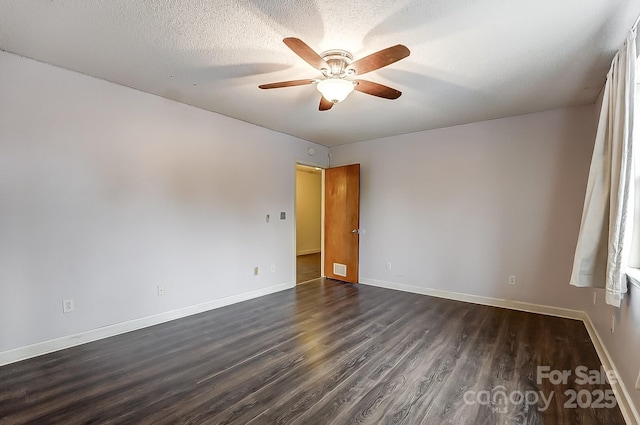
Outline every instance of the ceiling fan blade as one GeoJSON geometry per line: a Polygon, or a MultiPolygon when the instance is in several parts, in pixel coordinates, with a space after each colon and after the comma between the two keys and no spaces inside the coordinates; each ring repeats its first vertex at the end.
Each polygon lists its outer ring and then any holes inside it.
{"type": "Polygon", "coordinates": [[[360,59],[350,64],[347,68],[354,70],[359,75],[384,67],[409,56],[410,52],[406,46],[398,44],[394,46],[384,49],[360,59]]]}
{"type": "Polygon", "coordinates": [[[291,37],[283,39],[283,42],[295,53],[310,65],[319,70],[326,69],[330,68],[328,64],[322,59],[322,57],[301,40],[297,38],[291,37]]]}
{"type": "Polygon", "coordinates": [[[267,84],[259,85],[259,88],[264,89],[269,89],[287,87],[303,85],[312,84],[317,81],[313,79],[304,79],[302,80],[295,80],[279,82],[271,83],[267,84]]]}
{"type": "Polygon", "coordinates": [[[369,81],[365,80],[354,80],[358,83],[355,87],[355,90],[371,95],[383,98],[390,99],[396,99],[401,96],[402,92],[387,86],[369,81]]]}
{"type": "Polygon", "coordinates": [[[320,111],[325,111],[331,109],[334,104],[333,102],[327,100],[322,96],[321,96],[319,108],[320,111]]]}

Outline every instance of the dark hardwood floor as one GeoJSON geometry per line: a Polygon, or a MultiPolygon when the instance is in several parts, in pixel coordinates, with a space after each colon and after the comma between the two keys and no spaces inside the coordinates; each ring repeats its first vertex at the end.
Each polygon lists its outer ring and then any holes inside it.
{"type": "Polygon", "coordinates": [[[553,385],[547,378],[538,383],[537,366],[547,366],[552,370],[599,369],[599,361],[582,322],[465,303],[365,286],[354,286],[321,279],[292,289],[186,318],[0,367],[0,424],[340,424],[583,424],[624,424],[619,408],[567,407],[573,391],[583,391],[582,405],[588,397],[609,390],[609,385],[580,385],[572,375],[566,384],[553,385]],[[541,393],[550,403],[537,399],[541,393]]]}
{"type": "Polygon", "coordinates": [[[296,273],[297,277],[296,281],[298,284],[306,282],[321,277],[321,253],[315,253],[311,254],[301,255],[297,256],[297,264],[296,273]]]}

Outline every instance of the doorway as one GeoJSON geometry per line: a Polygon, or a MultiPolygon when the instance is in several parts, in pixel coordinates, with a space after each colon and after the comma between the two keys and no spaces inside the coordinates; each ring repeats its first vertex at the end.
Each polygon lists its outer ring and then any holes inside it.
{"type": "Polygon", "coordinates": [[[296,164],[296,283],[300,284],[321,277],[322,271],[322,204],[323,192],[322,169],[318,167],[296,164]]]}

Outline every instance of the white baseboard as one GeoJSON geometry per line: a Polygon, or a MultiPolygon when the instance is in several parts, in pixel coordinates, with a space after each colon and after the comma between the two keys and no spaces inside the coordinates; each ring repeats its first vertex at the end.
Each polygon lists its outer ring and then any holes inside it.
{"type": "Polygon", "coordinates": [[[548,306],[517,301],[511,300],[487,297],[427,288],[397,283],[366,278],[361,278],[360,283],[368,285],[425,295],[483,305],[506,308],[520,311],[544,314],[547,315],[582,320],[584,316],[583,311],[548,306]]]}
{"type": "MultiPolygon", "coordinates": [[[[606,347],[603,343],[588,314],[584,311],[574,310],[516,301],[446,291],[366,278],[362,277],[359,282],[363,284],[413,293],[484,305],[498,307],[559,317],[581,320],[583,321],[602,364],[606,371],[614,370],[616,376],[620,376],[606,347]]],[[[611,385],[627,425],[640,425],[640,417],[637,410],[623,381],[620,379],[611,385]]]]}
{"type": "MultiPolygon", "coordinates": [[[[635,406],[631,401],[631,396],[624,383],[620,378],[615,381],[611,385],[627,425],[640,425],[640,416],[635,406]]],[[[587,313],[583,313],[583,320],[602,364],[606,371],[614,371],[616,377],[621,377],[609,353],[600,336],[587,313]]]]}
{"type": "Polygon", "coordinates": [[[321,253],[321,249],[317,248],[319,249],[312,249],[297,251],[296,256],[305,255],[312,254],[321,253]]]}
{"type": "Polygon", "coordinates": [[[293,283],[288,282],[276,285],[191,306],[158,314],[111,325],[72,335],[62,337],[6,351],[0,353],[0,366],[75,346],[159,324],[233,304],[296,287],[293,283]]]}

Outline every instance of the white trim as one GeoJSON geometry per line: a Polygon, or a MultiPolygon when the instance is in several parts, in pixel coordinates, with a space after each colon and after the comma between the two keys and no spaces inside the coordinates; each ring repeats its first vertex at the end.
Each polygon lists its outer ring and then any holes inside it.
{"type": "Polygon", "coordinates": [[[312,254],[321,253],[321,249],[319,248],[315,249],[310,249],[298,251],[297,252],[296,254],[297,256],[304,255],[312,254]]]}
{"type": "MultiPolygon", "coordinates": [[[[632,401],[632,399],[622,379],[617,379],[611,386],[618,402],[618,404],[627,424],[630,425],[636,425],[640,424],[640,416],[632,401]]],[[[591,320],[587,313],[583,313],[583,320],[602,364],[606,371],[614,371],[616,377],[621,377],[610,355],[591,320]]]]}
{"type": "MultiPolygon", "coordinates": [[[[586,312],[582,311],[522,302],[446,291],[366,278],[361,278],[359,283],[367,285],[431,296],[484,305],[504,308],[553,316],[574,319],[583,321],[601,362],[606,371],[614,370],[616,376],[621,377],[589,316],[586,312]]],[[[622,379],[618,379],[615,383],[611,384],[620,409],[627,425],[640,425],[640,416],[633,403],[630,395],[622,379]]]]}
{"type": "Polygon", "coordinates": [[[294,283],[288,282],[248,292],[210,301],[203,303],[183,308],[107,326],[22,347],[6,351],[0,353],[0,366],[75,346],[159,324],[233,304],[296,287],[294,283]]]}
{"type": "Polygon", "coordinates": [[[625,273],[628,279],[627,279],[629,283],[634,285],[640,288],[640,269],[636,268],[627,267],[625,270],[625,273]]]}
{"type": "Polygon", "coordinates": [[[511,300],[494,298],[427,288],[397,283],[366,278],[361,278],[360,283],[368,285],[425,295],[490,306],[506,308],[520,311],[536,313],[559,317],[582,320],[585,312],[581,311],[529,303],[511,300]]]}
{"type": "MultiPolygon", "coordinates": [[[[321,256],[321,268],[320,272],[322,277],[325,277],[324,263],[325,259],[325,243],[324,245],[325,237],[325,170],[326,171],[323,167],[322,172],[321,181],[321,242],[321,246],[320,250],[321,256]]],[[[330,153],[328,156],[328,167],[330,167],[330,153]]]]}

